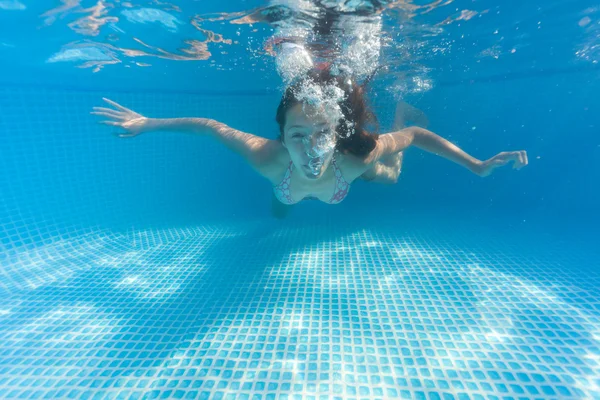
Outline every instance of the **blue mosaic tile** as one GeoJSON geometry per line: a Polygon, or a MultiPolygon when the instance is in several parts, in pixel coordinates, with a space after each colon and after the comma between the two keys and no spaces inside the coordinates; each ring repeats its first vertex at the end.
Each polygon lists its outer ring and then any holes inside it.
{"type": "MultiPolygon", "coordinates": [[[[314,229],[305,226],[279,227],[253,243],[245,237],[254,225],[233,225],[119,233],[99,232],[44,250],[62,263],[70,252],[78,252],[68,274],[53,277],[46,285],[19,289],[0,299],[0,398],[154,399],[432,399],[455,400],[498,399],[575,399],[600,397],[600,277],[576,267],[598,261],[593,254],[566,255],[549,247],[540,252],[493,235],[472,237],[466,232],[331,228],[330,236],[313,241],[314,229]],[[75,268],[78,262],[86,262],[87,268],[75,268]]],[[[43,275],[32,276],[32,282],[43,282],[43,275]]],[[[10,273],[18,271],[19,263],[12,263],[10,273]]]]}

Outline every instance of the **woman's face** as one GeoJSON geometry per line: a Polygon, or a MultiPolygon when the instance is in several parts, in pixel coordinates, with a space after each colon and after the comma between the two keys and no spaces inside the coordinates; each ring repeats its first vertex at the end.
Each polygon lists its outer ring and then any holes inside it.
{"type": "Polygon", "coordinates": [[[333,157],[336,142],[335,125],[327,115],[323,109],[300,103],[292,107],[287,112],[283,135],[284,143],[296,168],[302,171],[303,175],[309,179],[319,179],[327,169],[333,157]]]}

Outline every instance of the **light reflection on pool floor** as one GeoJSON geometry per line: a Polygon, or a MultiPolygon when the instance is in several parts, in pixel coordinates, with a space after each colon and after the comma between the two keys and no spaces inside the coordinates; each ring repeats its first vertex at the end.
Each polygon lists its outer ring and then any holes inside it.
{"type": "Polygon", "coordinates": [[[572,253],[549,241],[544,247],[499,234],[483,236],[475,229],[403,230],[279,225],[266,228],[258,222],[245,224],[89,235],[67,242],[59,242],[14,258],[3,269],[4,290],[0,304],[0,398],[63,398],[364,399],[420,398],[427,399],[467,399],[600,398],[600,281],[595,254],[572,253]]]}

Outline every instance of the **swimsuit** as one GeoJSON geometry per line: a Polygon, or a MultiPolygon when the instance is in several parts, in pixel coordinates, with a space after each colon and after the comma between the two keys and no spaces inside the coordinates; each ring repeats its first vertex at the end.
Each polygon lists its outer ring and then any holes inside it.
{"type": "MultiPolygon", "coordinates": [[[[290,205],[297,203],[303,199],[297,201],[291,198],[289,189],[290,185],[292,166],[293,164],[291,160],[283,179],[278,185],[274,185],[273,189],[276,198],[282,203],[290,205]]],[[[331,204],[338,204],[345,198],[349,190],[350,186],[346,180],[343,177],[334,157],[332,161],[336,180],[334,193],[330,200],[326,203],[331,204]]],[[[313,197],[306,197],[304,199],[309,199],[313,197]]]]}

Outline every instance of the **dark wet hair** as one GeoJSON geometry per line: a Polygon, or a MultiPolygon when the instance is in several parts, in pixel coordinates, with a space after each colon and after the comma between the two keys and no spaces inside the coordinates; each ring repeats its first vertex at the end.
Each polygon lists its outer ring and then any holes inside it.
{"type": "Polygon", "coordinates": [[[368,106],[364,93],[365,86],[370,79],[366,80],[362,85],[358,85],[354,80],[343,74],[337,75],[332,74],[330,68],[324,68],[310,70],[307,75],[286,89],[277,110],[276,119],[280,129],[280,139],[283,140],[287,111],[301,101],[296,96],[300,88],[308,81],[322,85],[334,84],[344,91],[345,97],[339,104],[344,118],[339,121],[336,127],[337,138],[336,149],[345,154],[350,154],[360,157],[366,156],[375,148],[377,139],[379,135],[374,133],[368,133],[364,127],[369,123],[373,123],[377,128],[377,119],[368,106]],[[355,128],[352,133],[351,127],[355,128]]]}

